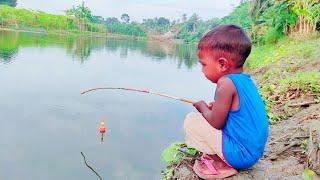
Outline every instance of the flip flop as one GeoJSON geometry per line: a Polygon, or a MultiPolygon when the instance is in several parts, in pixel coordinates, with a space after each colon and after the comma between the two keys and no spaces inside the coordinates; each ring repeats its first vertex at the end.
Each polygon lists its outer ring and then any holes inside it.
{"type": "Polygon", "coordinates": [[[215,155],[201,155],[203,156],[199,159],[201,160],[196,160],[194,165],[193,168],[194,172],[201,178],[206,180],[215,179],[219,179],[228,177],[234,175],[238,173],[235,169],[231,167],[222,160],[219,156],[215,155]]]}

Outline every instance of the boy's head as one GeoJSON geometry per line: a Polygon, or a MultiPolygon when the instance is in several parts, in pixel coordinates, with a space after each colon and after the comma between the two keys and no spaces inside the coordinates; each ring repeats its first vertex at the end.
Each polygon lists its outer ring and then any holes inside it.
{"type": "Polygon", "coordinates": [[[249,55],[251,51],[251,43],[250,39],[246,34],[243,29],[235,25],[223,25],[215,28],[206,34],[200,41],[198,45],[198,54],[200,61],[202,65],[202,70],[206,77],[213,82],[217,82],[219,78],[226,74],[231,73],[241,72],[244,63],[246,59],[249,55]]]}

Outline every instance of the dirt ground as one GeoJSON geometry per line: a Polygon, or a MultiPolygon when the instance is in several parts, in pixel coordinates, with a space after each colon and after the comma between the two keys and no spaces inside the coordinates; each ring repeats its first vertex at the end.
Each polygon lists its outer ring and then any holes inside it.
{"type": "MultiPolygon", "coordinates": [[[[252,179],[288,179],[292,180],[297,179],[302,179],[302,174],[307,165],[307,157],[301,145],[304,140],[309,138],[310,129],[313,130],[320,130],[320,104],[316,104],[303,109],[292,117],[286,120],[280,122],[274,125],[270,125],[270,134],[263,158],[252,168],[245,171],[241,171],[236,175],[227,179],[233,180],[252,179]]],[[[181,163],[175,174],[174,179],[192,180],[199,179],[192,171],[192,165],[187,163],[181,163]]],[[[313,179],[320,179],[319,176],[313,179]]]]}

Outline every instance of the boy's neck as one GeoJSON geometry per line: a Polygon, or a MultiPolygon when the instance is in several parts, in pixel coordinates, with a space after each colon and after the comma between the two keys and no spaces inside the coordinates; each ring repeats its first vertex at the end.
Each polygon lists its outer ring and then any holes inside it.
{"type": "Polygon", "coordinates": [[[226,74],[238,74],[243,72],[243,66],[242,66],[238,68],[233,68],[229,70],[226,74]]]}

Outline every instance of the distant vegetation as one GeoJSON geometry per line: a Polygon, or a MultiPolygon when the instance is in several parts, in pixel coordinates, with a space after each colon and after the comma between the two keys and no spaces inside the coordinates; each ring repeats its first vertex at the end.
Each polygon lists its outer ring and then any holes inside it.
{"type": "Polygon", "coordinates": [[[51,32],[61,32],[59,33],[68,32],[77,32],[75,33],[91,31],[92,32],[98,32],[102,33],[106,32],[106,27],[100,24],[91,22],[91,20],[88,16],[90,15],[90,10],[83,7],[83,5],[75,7],[71,9],[66,11],[66,15],[54,15],[39,11],[34,11],[23,9],[18,9],[5,5],[0,5],[0,27],[15,29],[24,30],[36,31],[51,32]]]}
{"type": "MultiPolygon", "coordinates": [[[[148,33],[159,34],[164,34],[173,29],[179,29],[179,33],[175,37],[181,39],[185,42],[191,43],[196,42],[202,37],[204,33],[217,26],[223,24],[236,24],[246,29],[254,43],[264,44],[265,43],[273,43],[283,37],[290,35],[305,35],[312,34],[320,30],[320,0],[242,0],[240,4],[228,15],[222,18],[215,18],[204,21],[196,14],[189,16],[185,13],[179,18],[171,20],[164,17],[144,18],[142,23],[132,22],[128,13],[123,13],[119,19],[116,17],[103,17],[93,15],[90,9],[83,3],[65,11],[65,15],[53,15],[42,12],[22,9],[16,9],[5,5],[0,6],[0,26],[5,27],[19,29],[37,29],[45,31],[61,31],[84,32],[88,31],[97,32],[106,32],[125,35],[146,37],[148,33]]],[[[0,0],[0,4],[15,6],[17,2],[14,0],[0,0]]]]}
{"type": "Polygon", "coordinates": [[[17,0],[0,0],[0,4],[6,5],[14,7],[17,5],[17,0]]]}
{"type": "Polygon", "coordinates": [[[219,19],[212,19],[204,22],[194,14],[186,21],[181,23],[182,30],[178,37],[183,39],[188,42],[196,42],[205,32],[214,27],[223,24],[236,24],[246,29],[250,35],[254,43],[272,43],[285,36],[290,35],[305,35],[312,34],[320,30],[320,0],[314,0],[312,1],[308,0],[253,0],[249,1],[242,1],[240,5],[236,7],[229,15],[219,19]]]}

